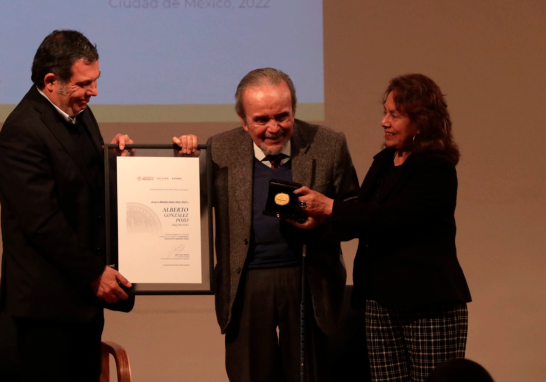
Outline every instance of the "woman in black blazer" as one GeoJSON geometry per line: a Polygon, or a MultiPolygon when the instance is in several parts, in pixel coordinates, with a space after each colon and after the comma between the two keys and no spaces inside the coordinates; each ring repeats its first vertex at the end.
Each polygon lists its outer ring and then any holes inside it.
{"type": "Polygon", "coordinates": [[[439,87],[429,78],[420,74],[409,74],[392,79],[383,97],[384,113],[381,123],[384,130],[385,148],[374,157],[374,161],[363,182],[357,203],[335,201],[304,187],[296,190],[303,209],[312,219],[298,226],[303,228],[328,219],[332,229],[360,239],[354,266],[352,303],[354,307],[366,309],[366,324],[367,342],[373,381],[423,381],[437,364],[453,358],[462,358],[465,354],[468,320],[466,303],[471,301],[470,293],[456,254],[455,240],[456,228],[454,216],[457,190],[457,177],[455,167],[459,159],[459,151],[452,138],[451,122],[444,97],[439,87]]]}

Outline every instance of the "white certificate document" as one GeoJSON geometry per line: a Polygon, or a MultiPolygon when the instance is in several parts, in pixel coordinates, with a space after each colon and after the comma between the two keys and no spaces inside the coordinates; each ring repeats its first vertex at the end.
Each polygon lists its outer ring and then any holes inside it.
{"type": "Polygon", "coordinates": [[[117,158],[118,237],[118,269],[131,283],[202,283],[201,247],[201,227],[199,158],[153,157],[121,157],[117,158]]]}

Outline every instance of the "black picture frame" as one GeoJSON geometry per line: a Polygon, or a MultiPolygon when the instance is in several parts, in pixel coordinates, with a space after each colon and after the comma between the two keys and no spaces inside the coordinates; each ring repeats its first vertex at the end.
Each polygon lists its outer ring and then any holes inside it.
{"type": "MultiPolygon", "coordinates": [[[[198,145],[199,151],[192,155],[181,155],[179,146],[171,144],[133,144],[126,145],[123,156],[140,157],[176,157],[182,159],[189,157],[199,157],[201,225],[201,262],[202,282],[198,284],[194,283],[134,283],[131,292],[138,295],[207,295],[214,294],[214,260],[212,215],[211,198],[212,194],[211,165],[210,151],[208,145],[198,145]]],[[[116,144],[104,144],[105,186],[105,202],[106,212],[105,216],[106,236],[106,262],[115,269],[119,269],[118,254],[117,164],[117,157],[123,155],[116,144]]]]}

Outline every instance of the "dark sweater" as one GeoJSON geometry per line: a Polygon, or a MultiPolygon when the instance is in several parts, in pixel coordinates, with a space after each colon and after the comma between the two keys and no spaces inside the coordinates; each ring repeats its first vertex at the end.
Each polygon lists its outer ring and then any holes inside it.
{"type": "Polygon", "coordinates": [[[252,269],[277,268],[282,267],[295,266],[299,265],[300,255],[300,248],[291,234],[292,230],[286,225],[289,224],[275,217],[268,216],[263,214],[267,199],[270,180],[275,179],[291,181],[292,177],[291,165],[290,161],[276,169],[271,168],[254,158],[253,187],[253,213],[252,236],[248,256],[247,268],[252,269]]]}

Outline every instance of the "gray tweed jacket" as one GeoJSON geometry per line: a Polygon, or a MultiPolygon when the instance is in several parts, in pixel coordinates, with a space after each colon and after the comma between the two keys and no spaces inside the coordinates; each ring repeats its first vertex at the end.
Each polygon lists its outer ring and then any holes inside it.
{"type": "MultiPolygon", "coordinates": [[[[253,142],[249,134],[239,127],[212,137],[207,141],[210,147],[213,165],[213,204],[215,212],[215,233],[216,265],[215,270],[216,292],[216,315],[223,334],[231,321],[233,305],[236,297],[250,242],[252,223],[253,142]]],[[[348,149],[344,134],[325,127],[309,124],[296,119],[291,144],[292,176],[294,181],[311,188],[337,200],[347,200],[356,199],[359,187],[356,173],[348,149]]],[[[346,272],[338,239],[328,238],[323,227],[317,227],[310,232],[302,233],[307,242],[306,274],[312,298],[315,318],[320,328],[326,333],[331,333],[335,327],[341,307],[346,278],[346,272]]]]}

